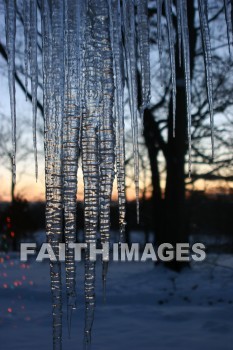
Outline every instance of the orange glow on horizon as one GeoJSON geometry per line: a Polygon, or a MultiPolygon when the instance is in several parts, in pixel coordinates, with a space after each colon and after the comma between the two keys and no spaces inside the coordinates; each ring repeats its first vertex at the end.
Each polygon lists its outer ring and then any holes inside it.
{"type": "MultiPolygon", "coordinates": [[[[33,183],[24,183],[22,182],[16,191],[16,197],[18,196],[23,199],[27,200],[29,202],[45,202],[45,191],[44,186],[40,183],[41,184],[31,182],[33,183]]],[[[206,194],[221,194],[219,193],[229,194],[233,192],[233,183],[227,183],[224,181],[206,182],[202,180],[198,180],[193,189],[191,186],[187,186],[187,191],[200,191],[206,194]]],[[[126,193],[127,201],[135,201],[135,190],[134,186],[130,186],[132,187],[127,187],[126,193]]],[[[84,197],[83,190],[83,183],[80,182],[77,197],[77,201],[83,201],[84,197]]],[[[11,198],[9,193],[4,193],[0,192],[0,202],[10,202],[11,198]]],[[[118,199],[117,189],[115,185],[113,188],[112,199],[115,203],[118,199]]],[[[149,199],[151,196],[151,191],[147,189],[145,196],[146,199],[149,199]]],[[[164,193],[164,186],[162,189],[162,193],[164,193]]],[[[142,198],[142,193],[139,197],[142,198]]]]}
{"type": "MultiPolygon", "coordinates": [[[[21,179],[18,175],[15,190],[15,195],[30,202],[45,202],[45,189],[43,167],[38,180],[36,183],[34,173],[34,169],[32,169],[31,173],[23,175],[21,179]]],[[[206,194],[214,194],[223,193],[228,194],[233,192],[233,182],[227,182],[222,180],[214,181],[205,181],[200,179],[193,184],[187,185],[187,192],[197,191],[201,191],[206,194]]],[[[0,202],[11,202],[11,177],[9,172],[3,172],[0,177],[1,184],[0,191],[0,202]]],[[[135,200],[135,187],[133,181],[127,178],[126,183],[127,187],[126,192],[127,201],[131,201],[135,200]]],[[[84,189],[82,173],[80,170],[78,176],[78,186],[77,201],[83,201],[84,197],[83,189],[84,189]]],[[[151,196],[151,179],[149,175],[145,184],[147,189],[144,197],[148,200],[151,196]]],[[[117,201],[118,197],[116,179],[113,185],[112,201],[117,201]]],[[[165,177],[161,177],[161,183],[162,193],[164,193],[165,185],[165,177]]],[[[144,184],[140,181],[140,198],[142,198],[144,184]]]]}

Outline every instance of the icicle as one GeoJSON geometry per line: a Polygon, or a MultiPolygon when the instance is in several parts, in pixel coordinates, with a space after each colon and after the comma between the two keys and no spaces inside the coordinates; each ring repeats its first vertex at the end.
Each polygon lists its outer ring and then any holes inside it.
{"type": "Polygon", "coordinates": [[[129,93],[129,102],[131,114],[132,130],[133,145],[134,165],[134,173],[136,194],[137,212],[137,222],[139,222],[139,166],[138,143],[138,131],[137,110],[138,102],[137,79],[137,67],[136,56],[135,19],[134,0],[123,0],[123,24],[124,32],[125,50],[127,70],[127,74],[129,93]]]}
{"type": "Polygon", "coordinates": [[[124,67],[123,63],[122,50],[121,20],[120,0],[109,0],[109,11],[111,35],[111,39],[113,58],[114,83],[115,87],[114,98],[114,108],[116,143],[116,159],[117,181],[118,194],[119,212],[120,241],[123,242],[125,241],[125,205],[126,201],[125,192],[125,151],[124,128],[124,73],[122,67],[124,67]]]}
{"type": "Polygon", "coordinates": [[[141,77],[142,93],[141,112],[141,116],[143,115],[144,109],[148,107],[150,102],[150,74],[149,39],[148,13],[148,0],[136,0],[137,10],[137,16],[138,20],[137,31],[138,35],[137,35],[139,46],[139,56],[141,68],[141,77]]]}
{"type": "Polygon", "coordinates": [[[84,86],[85,84],[85,72],[84,68],[85,46],[85,34],[86,30],[87,14],[87,6],[88,0],[84,0],[79,3],[78,20],[78,28],[77,30],[79,54],[78,55],[78,63],[77,61],[78,67],[79,76],[78,83],[79,81],[78,98],[78,106],[79,106],[81,110],[80,117],[80,125],[79,138],[78,143],[79,149],[81,149],[82,137],[82,122],[83,114],[82,112],[84,108],[85,92],[84,86]]]}
{"type": "Polygon", "coordinates": [[[177,20],[177,29],[178,41],[179,57],[179,65],[181,68],[181,60],[182,54],[181,41],[182,37],[181,30],[181,16],[180,1],[178,0],[176,0],[176,4],[177,20]]]}
{"type": "Polygon", "coordinates": [[[37,149],[37,137],[36,133],[37,117],[37,94],[38,78],[37,55],[37,0],[31,0],[30,3],[30,62],[31,84],[32,101],[33,111],[33,143],[34,149],[35,167],[35,171],[36,181],[38,177],[38,172],[37,149]]]}
{"type": "MultiPolygon", "coordinates": [[[[51,244],[56,260],[50,262],[51,289],[53,309],[53,350],[62,350],[62,292],[59,244],[63,238],[63,227],[66,244],[66,280],[68,311],[68,325],[70,329],[71,311],[76,305],[74,250],[68,248],[68,244],[76,242],[76,200],[79,147],[81,147],[84,187],[85,240],[87,244],[95,243],[99,224],[102,243],[108,243],[110,232],[110,203],[116,162],[119,197],[119,210],[121,239],[124,240],[125,213],[125,164],[124,119],[124,56],[126,60],[132,127],[135,181],[137,205],[137,217],[139,217],[139,167],[137,114],[138,110],[137,63],[136,37],[138,34],[138,43],[142,80],[142,98],[141,111],[148,106],[150,93],[149,74],[149,42],[147,14],[147,0],[84,0],[80,1],[64,0],[42,0],[41,4],[43,89],[44,93],[45,142],[46,224],[47,241],[51,244]],[[137,33],[135,29],[135,4],[137,8],[137,33]],[[122,31],[124,36],[123,46],[122,31]]],[[[28,91],[28,71],[30,65],[33,112],[33,139],[37,174],[37,156],[36,133],[38,72],[37,59],[37,0],[23,0],[25,33],[25,86],[28,91]]],[[[9,84],[10,89],[13,141],[13,171],[15,180],[15,129],[16,125],[15,110],[15,42],[16,20],[15,0],[6,0],[6,26],[9,84]]],[[[89,248],[85,254],[85,348],[90,345],[95,303],[95,262],[91,261],[89,248]]],[[[105,294],[108,263],[103,263],[102,277],[105,294]]]]}
{"type": "MultiPolygon", "coordinates": [[[[83,159],[82,157],[85,191],[84,189],[85,203],[84,215],[85,219],[85,243],[96,243],[96,237],[98,222],[98,188],[99,182],[98,175],[98,163],[97,158],[98,146],[97,129],[88,130],[88,118],[84,114],[83,123],[83,134],[82,145],[83,159]]],[[[88,348],[91,342],[91,332],[94,318],[95,298],[95,262],[90,262],[90,254],[88,248],[85,254],[85,301],[86,305],[85,318],[85,340],[84,338],[85,346],[88,348]]],[[[97,117],[97,115],[93,115],[93,117],[97,117]]],[[[88,114],[90,111],[86,110],[88,114]]]]}
{"type": "Polygon", "coordinates": [[[65,80],[65,107],[63,139],[63,190],[64,194],[63,198],[64,212],[64,232],[66,247],[66,279],[67,301],[67,313],[69,333],[70,333],[71,320],[72,310],[76,308],[76,289],[75,278],[76,272],[75,268],[74,249],[68,247],[69,243],[76,243],[76,214],[77,208],[76,204],[77,184],[78,158],[78,144],[80,124],[80,116],[81,110],[78,99],[79,91],[79,84],[80,74],[77,63],[80,59],[80,49],[78,46],[78,37],[77,33],[80,19],[79,13],[80,7],[74,0],[66,0],[65,3],[65,55],[66,59],[65,64],[66,69],[65,80]]]}
{"type": "MultiPolygon", "coordinates": [[[[99,50],[96,51],[94,44],[94,38],[96,34],[96,26],[95,15],[96,7],[98,7],[97,0],[89,0],[87,7],[88,10],[86,24],[85,40],[84,73],[85,77],[84,94],[84,108],[82,122],[82,162],[84,182],[84,208],[85,230],[85,241],[87,244],[96,243],[96,239],[98,223],[99,205],[99,170],[98,147],[99,120],[101,108],[100,107],[101,90],[100,81],[101,75],[96,64],[96,58],[99,54],[99,50]]],[[[86,305],[85,316],[85,334],[84,343],[86,348],[89,348],[91,340],[91,331],[94,318],[95,298],[95,262],[90,261],[89,249],[87,249],[85,255],[85,301],[86,305]]]]}
{"type": "Polygon", "coordinates": [[[25,92],[26,100],[27,102],[28,90],[28,86],[29,66],[29,54],[30,48],[29,43],[30,23],[30,0],[24,0],[23,3],[23,7],[24,27],[24,46],[25,44],[24,52],[24,56],[25,82],[25,92]]]}
{"type": "Polygon", "coordinates": [[[170,65],[171,69],[172,86],[172,90],[173,110],[173,137],[175,137],[175,127],[176,107],[176,67],[175,58],[174,37],[174,33],[172,21],[171,2],[171,0],[165,0],[165,7],[167,23],[168,32],[169,48],[170,65]]]}
{"type": "Polygon", "coordinates": [[[15,87],[15,48],[16,26],[16,4],[15,0],[7,0],[5,6],[5,12],[6,44],[8,63],[8,80],[9,84],[10,104],[11,112],[12,134],[12,165],[13,183],[17,182],[16,181],[16,166],[15,162],[16,154],[16,110],[15,87]]]}
{"type": "Polygon", "coordinates": [[[232,20],[231,15],[232,5],[231,0],[224,0],[225,18],[226,19],[227,31],[228,44],[229,52],[229,53],[231,57],[231,53],[232,37],[232,20]]]}
{"type": "MultiPolygon", "coordinates": [[[[55,116],[55,128],[53,138],[55,143],[54,156],[53,183],[53,191],[54,215],[53,219],[55,242],[55,248],[57,248],[57,243],[61,242],[63,231],[63,203],[62,180],[62,161],[63,157],[62,150],[63,124],[64,93],[64,53],[63,55],[64,47],[64,7],[63,0],[52,0],[52,12],[51,16],[52,20],[52,62],[53,68],[52,72],[54,107],[52,112],[55,116]]],[[[54,329],[55,335],[54,344],[55,348],[60,346],[59,341],[61,331],[59,323],[58,325],[54,323],[54,329]]],[[[55,299],[55,306],[57,302],[59,308],[62,301],[59,294],[59,299],[55,299]]],[[[51,264],[51,267],[56,269],[56,265],[61,263],[51,264]]],[[[57,298],[57,292],[55,292],[53,297],[57,298]]],[[[59,282],[62,276],[58,276],[58,280],[59,282]]],[[[62,316],[58,315],[59,319],[62,316]]]]}
{"type": "Polygon", "coordinates": [[[57,261],[51,261],[50,265],[51,285],[53,312],[53,350],[61,350],[62,346],[62,297],[61,274],[61,266],[58,259],[59,255],[59,244],[62,240],[62,219],[63,215],[62,200],[62,127],[64,86],[63,81],[64,74],[63,71],[63,0],[55,0],[50,3],[46,0],[42,2],[43,63],[44,97],[45,129],[45,149],[46,179],[46,228],[47,240],[51,245],[56,257],[57,261]]]}
{"type": "MultiPolygon", "coordinates": [[[[103,98],[100,103],[100,116],[98,148],[99,152],[99,207],[100,213],[99,224],[102,244],[109,243],[110,233],[110,208],[112,189],[115,172],[114,170],[115,164],[115,138],[113,126],[113,99],[114,95],[113,72],[113,65],[109,29],[109,14],[106,0],[99,0],[99,4],[96,9],[95,14],[96,27],[94,41],[96,56],[96,67],[99,77],[97,75],[97,85],[100,78],[100,86],[103,98]]],[[[103,262],[103,273],[102,273],[104,288],[105,289],[107,266],[106,268],[107,262],[103,262]]]]}
{"type": "Polygon", "coordinates": [[[181,30],[182,36],[183,52],[184,68],[185,74],[186,96],[187,113],[188,123],[188,134],[189,154],[189,177],[191,174],[191,88],[190,67],[190,60],[189,39],[189,32],[188,28],[187,11],[187,0],[179,0],[179,5],[181,13],[181,30]]]}
{"type": "Polygon", "coordinates": [[[206,8],[205,1],[203,0],[198,0],[198,5],[199,13],[201,28],[203,47],[204,53],[204,57],[206,76],[206,83],[207,89],[208,99],[210,114],[211,133],[212,151],[212,158],[214,158],[214,127],[213,104],[213,97],[212,74],[212,68],[211,47],[209,30],[208,21],[206,8]]]}
{"type": "MultiPolygon", "coordinates": [[[[160,73],[162,70],[162,54],[163,50],[162,37],[162,10],[163,0],[157,0],[157,29],[158,47],[159,52],[160,68],[160,73]]],[[[161,77],[162,79],[162,75],[161,73],[161,77]]]]}

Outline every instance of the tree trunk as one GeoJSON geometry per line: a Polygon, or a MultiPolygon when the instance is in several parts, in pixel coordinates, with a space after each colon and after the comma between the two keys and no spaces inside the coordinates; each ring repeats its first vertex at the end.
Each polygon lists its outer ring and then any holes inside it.
{"type": "MultiPolygon", "coordinates": [[[[165,194],[165,213],[164,228],[162,240],[164,242],[168,242],[175,246],[178,243],[187,243],[189,231],[188,226],[188,216],[186,212],[185,197],[185,157],[188,148],[187,137],[187,121],[185,83],[184,69],[179,67],[178,60],[178,45],[176,45],[176,59],[177,65],[176,74],[177,84],[176,107],[176,136],[173,138],[172,107],[172,99],[170,100],[168,120],[168,147],[166,157],[167,174],[165,194]]],[[[197,37],[194,27],[194,15],[195,13],[193,1],[188,1],[188,17],[190,41],[190,61],[191,79],[193,73],[195,49],[197,37]]],[[[174,259],[167,265],[172,269],[179,271],[188,263],[178,262],[174,259]]]]}
{"type": "Polygon", "coordinates": [[[144,136],[146,147],[147,147],[150,164],[152,185],[153,190],[152,193],[152,201],[153,211],[155,214],[153,218],[153,229],[155,233],[155,242],[157,239],[157,237],[161,236],[163,210],[162,207],[162,193],[160,183],[160,177],[158,165],[158,160],[159,146],[157,138],[158,129],[151,110],[147,109],[144,113],[144,136]]]}
{"type": "MultiPolygon", "coordinates": [[[[179,67],[179,60],[178,56],[179,52],[178,47],[176,43],[176,77],[177,81],[176,110],[176,138],[173,137],[172,104],[172,99],[170,99],[168,118],[168,140],[167,145],[162,138],[161,132],[151,110],[146,110],[144,116],[144,135],[150,161],[153,189],[153,198],[155,225],[156,242],[158,245],[162,243],[170,243],[175,246],[178,243],[184,243],[188,242],[188,222],[186,213],[185,198],[185,156],[187,152],[187,121],[185,85],[185,79],[183,67],[179,67]],[[157,157],[159,150],[162,150],[166,161],[167,176],[166,180],[165,197],[163,201],[160,186],[160,180],[157,157]]],[[[197,34],[194,28],[194,17],[195,13],[194,6],[194,1],[187,2],[190,43],[190,61],[191,79],[193,74],[195,50],[197,34]]],[[[186,264],[173,260],[167,264],[168,267],[177,271],[181,270],[186,264]]],[[[174,25],[176,29],[176,22],[174,25]]]]}

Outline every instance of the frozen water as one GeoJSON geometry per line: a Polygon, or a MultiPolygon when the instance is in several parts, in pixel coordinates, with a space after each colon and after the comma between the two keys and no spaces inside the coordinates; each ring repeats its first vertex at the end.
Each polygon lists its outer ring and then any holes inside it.
{"type": "Polygon", "coordinates": [[[15,86],[15,48],[16,26],[16,7],[15,0],[10,0],[5,3],[4,1],[5,7],[5,19],[6,41],[6,45],[8,60],[8,77],[9,85],[10,103],[11,111],[12,133],[12,163],[13,181],[15,184],[16,178],[16,166],[15,162],[16,154],[16,109],[15,86]]]}
{"type": "Polygon", "coordinates": [[[214,159],[214,128],[213,101],[213,95],[212,72],[212,68],[211,47],[209,30],[208,21],[208,14],[206,6],[206,2],[203,0],[198,0],[199,15],[200,19],[202,38],[203,48],[204,52],[204,56],[206,75],[206,82],[208,98],[210,114],[211,133],[212,149],[212,156],[214,159]]]}
{"type": "MultiPolygon", "coordinates": [[[[95,243],[99,229],[102,243],[108,242],[110,234],[110,205],[113,182],[116,168],[119,208],[120,239],[124,241],[125,213],[125,149],[124,126],[124,85],[127,80],[132,126],[132,143],[134,162],[134,171],[137,205],[137,216],[139,221],[139,170],[138,137],[138,117],[149,105],[150,99],[149,31],[147,13],[148,0],[42,0],[40,8],[36,0],[23,0],[23,7],[25,46],[25,87],[28,92],[28,80],[30,67],[31,88],[33,111],[33,140],[35,155],[36,176],[37,178],[37,158],[36,135],[38,72],[38,37],[37,16],[41,11],[42,40],[43,79],[45,130],[44,134],[45,150],[46,210],[46,230],[48,242],[52,244],[56,256],[59,255],[58,243],[63,241],[63,234],[66,245],[66,285],[68,312],[68,322],[70,326],[72,310],[76,308],[76,294],[74,254],[73,250],[68,248],[68,243],[76,241],[77,222],[76,205],[78,161],[81,157],[84,182],[85,239],[87,243],[95,243]],[[141,78],[139,85],[138,78],[139,73],[141,78]]],[[[166,16],[172,87],[173,113],[173,130],[175,134],[176,94],[175,40],[177,37],[179,52],[179,65],[183,54],[185,78],[189,150],[189,174],[191,170],[191,82],[188,21],[187,16],[187,0],[176,0],[177,28],[176,37],[172,20],[174,3],[170,0],[157,0],[157,19],[158,47],[161,65],[163,49],[162,16],[166,16]]],[[[16,134],[15,67],[16,7],[16,0],[5,0],[6,42],[12,126],[12,158],[13,178],[15,182],[16,134]]],[[[207,92],[209,104],[212,135],[212,146],[214,152],[213,98],[210,35],[208,25],[208,3],[203,0],[198,0],[206,76],[207,92]]],[[[50,270],[53,312],[54,349],[62,349],[62,298],[61,267],[58,262],[51,262],[50,270]]],[[[95,265],[86,253],[85,264],[85,298],[86,302],[85,345],[89,347],[94,316],[95,296],[95,265]]],[[[232,41],[231,4],[229,0],[224,1],[229,47],[232,41]]],[[[102,270],[103,285],[105,291],[107,264],[103,263],[102,270]]]]}
{"type": "Polygon", "coordinates": [[[172,13],[171,0],[165,0],[165,7],[167,22],[168,33],[169,47],[169,53],[171,70],[172,90],[173,110],[173,135],[175,138],[175,125],[176,105],[176,67],[175,56],[174,37],[174,33],[172,19],[172,13]]]}

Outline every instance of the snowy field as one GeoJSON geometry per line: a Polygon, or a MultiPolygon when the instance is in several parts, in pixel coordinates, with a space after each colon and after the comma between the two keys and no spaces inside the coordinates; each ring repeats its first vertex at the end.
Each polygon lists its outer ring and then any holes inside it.
{"type": "MultiPolygon", "coordinates": [[[[219,256],[216,261],[214,256],[208,257],[209,263],[197,263],[182,273],[178,274],[168,271],[161,266],[155,266],[151,263],[131,263],[115,262],[110,264],[107,287],[107,299],[105,305],[102,300],[102,292],[100,263],[97,267],[97,305],[92,340],[92,350],[150,350],[154,349],[163,350],[197,350],[233,350],[233,256],[219,256]],[[227,267],[213,267],[212,263],[222,265],[227,267]]],[[[18,255],[11,253],[7,255],[0,254],[0,348],[4,350],[52,350],[51,306],[50,302],[49,269],[48,263],[20,263],[18,255]]],[[[78,265],[78,286],[79,294],[78,301],[79,307],[73,318],[71,339],[68,339],[67,326],[65,321],[63,338],[64,350],[83,349],[84,306],[83,287],[83,264],[78,265]]],[[[64,322],[66,317],[66,311],[64,306],[64,322]]]]}

